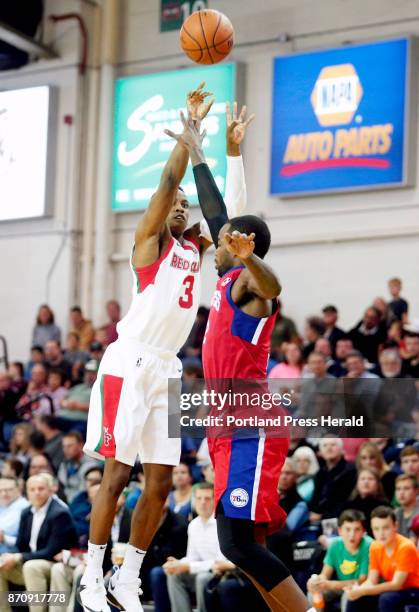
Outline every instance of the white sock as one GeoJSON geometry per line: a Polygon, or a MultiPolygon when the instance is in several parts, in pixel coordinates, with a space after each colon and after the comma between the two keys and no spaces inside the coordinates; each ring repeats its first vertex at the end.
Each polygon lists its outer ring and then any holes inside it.
{"type": "Polygon", "coordinates": [[[316,609],[313,607],[312,607],[306,612],[316,612],[316,609]]]}
{"type": "Polygon", "coordinates": [[[120,581],[125,582],[138,579],[139,574],[146,551],[139,549],[132,545],[128,544],[125,555],[123,563],[120,569],[120,581]]]}
{"type": "Polygon", "coordinates": [[[106,544],[102,545],[94,544],[89,541],[88,544],[88,551],[87,566],[86,573],[92,575],[92,574],[99,575],[103,576],[103,568],[102,568],[104,557],[105,551],[107,546],[106,544]]]}

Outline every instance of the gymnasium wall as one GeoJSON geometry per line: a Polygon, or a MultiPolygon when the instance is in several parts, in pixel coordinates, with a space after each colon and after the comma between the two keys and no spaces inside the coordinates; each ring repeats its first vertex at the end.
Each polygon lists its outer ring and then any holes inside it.
{"type": "MultiPolygon", "coordinates": [[[[264,214],[271,228],[274,243],[269,260],[279,272],[283,285],[283,306],[301,325],[306,314],[313,314],[327,302],[337,303],[341,311],[341,323],[345,328],[354,325],[363,309],[376,295],[386,296],[386,278],[397,274],[403,278],[405,295],[409,297],[413,316],[419,316],[419,283],[417,248],[419,233],[419,190],[415,188],[283,200],[269,196],[270,132],[272,85],[271,80],[272,58],[280,54],[406,34],[419,34],[419,6],[415,0],[405,0],[396,4],[391,0],[324,0],[320,3],[304,0],[265,0],[261,2],[246,0],[210,0],[210,6],[225,12],[234,23],[238,43],[231,58],[246,64],[245,102],[257,116],[246,139],[244,153],[250,211],[264,214]],[[293,40],[283,43],[276,40],[281,33],[287,33],[293,40]]],[[[0,332],[8,337],[12,358],[26,358],[30,330],[38,304],[48,298],[57,315],[57,322],[66,330],[68,309],[73,303],[92,304],[92,283],[81,293],[80,268],[87,264],[94,275],[94,262],[82,260],[86,210],[94,204],[95,195],[85,176],[86,161],[98,153],[88,138],[92,128],[92,117],[86,110],[87,92],[97,74],[97,58],[90,46],[88,70],[85,77],[79,77],[77,67],[81,38],[75,25],[50,26],[46,24],[45,37],[60,54],[60,60],[42,61],[17,71],[0,74],[0,88],[22,87],[40,83],[56,84],[60,89],[54,214],[51,219],[0,223],[0,257],[3,281],[0,286],[0,332]],[[47,296],[47,276],[55,257],[57,261],[47,296]],[[76,117],[72,127],[62,122],[65,113],[76,117]]],[[[179,53],[177,33],[159,33],[159,0],[119,0],[120,9],[118,77],[178,68],[191,64],[179,53]]],[[[129,303],[131,277],[128,268],[128,256],[138,215],[129,213],[109,217],[109,275],[106,286],[107,296],[119,298],[125,310],[129,303]]],[[[95,9],[88,3],[65,0],[55,3],[49,0],[46,12],[79,11],[85,18],[94,47],[95,9]]],[[[208,305],[215,279],[211,254],[204,265],[205,278],[202,301],[208,305]]],[[[97,316],[96,325],[104,322],[97,316]]]]}

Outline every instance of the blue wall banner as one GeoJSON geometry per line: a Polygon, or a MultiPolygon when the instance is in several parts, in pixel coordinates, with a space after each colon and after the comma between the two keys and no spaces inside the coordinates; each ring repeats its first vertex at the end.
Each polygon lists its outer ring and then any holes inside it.
{"type": "Polygon", "coordinates": [[[286,196],[404,186],[408,183],[408,159],[410,47],[410,38],[399,39],[298,54],[274,59],[273,107],[271,165],[271,194],[286,196]]]}

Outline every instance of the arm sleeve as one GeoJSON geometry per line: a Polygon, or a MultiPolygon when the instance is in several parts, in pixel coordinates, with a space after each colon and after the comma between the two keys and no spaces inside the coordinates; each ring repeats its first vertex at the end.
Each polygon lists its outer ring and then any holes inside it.
{"type": "Polygon", "coordinates": [[[294,531],[299,528],[308,520],[309,514],[307,506],[305,502],[300,502],[296,504],[296,505],[287,516],[286,523],[287,526],[290,531],[294,531]]]}
{"type": "Polygon", "coordinates": [[[336,570],[337,565],[336,560],[336,554],[335,556],[336,548],[336,544],[332,543],[327,550],[326,553],[325,557],[323,561],[323,564],[332,567],[335,572],[336,570]]]}
{"type": "Polygon", "coordinates": [[[395,571],[410,573],[412,572],[413,568],[417,566],[418,560],[417,556],[417,552],[413,544],[410,547],[410,542],[409,545],[403,546],[398,552],[395,561],[396,566],[395,571]]]}
{"type": "Polygon", "coordinates": [[[369,554],[369,571],[376,571],[380,574],[380,569],[378,555],[377,546],[376,548],[375,543],[372,543],[370,547],[369,554]]]}

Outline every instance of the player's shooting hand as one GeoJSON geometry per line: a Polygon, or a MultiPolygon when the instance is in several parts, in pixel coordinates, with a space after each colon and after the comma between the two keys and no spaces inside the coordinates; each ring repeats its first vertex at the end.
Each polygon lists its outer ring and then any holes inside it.
{"type": "Polygon", "coordinates": [[[253,253],[255,246],[254,239],[256,234],[252,233],[249,236],[244,233],[241,233],[236,230],[231,233],[226,233],[224,237],[228,251],[241,259],[246,259],[250,257],[253,253]]]}
{"type": "Polygon", "coordinates": [[[227,129],[226,133],[227,139],[227,154],[239,154],[237,148],[241,143],[245,135],[247,128],[253,120],[256,115],[252,114],[246,119],[247,107],[243,106],[238,116],[237,114],[238,110],[237,102],[233,102],[233,110],[231,111],[230,103],[226,102],[226,115],[227,129]]]}
{"type": "Polygon", "coordinates": [[[204,91],[203,90],[205,83],[203,80],[196,90],[190,91],[187,95],[187,105],[188,115],[192,117],[193,120],[197,120],[201,121],[208,113],[213,104],[215,99],[213,97],[211,100],[205,101],[208,96],[212,96],[212,93],[204,91]]]}

